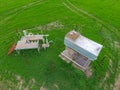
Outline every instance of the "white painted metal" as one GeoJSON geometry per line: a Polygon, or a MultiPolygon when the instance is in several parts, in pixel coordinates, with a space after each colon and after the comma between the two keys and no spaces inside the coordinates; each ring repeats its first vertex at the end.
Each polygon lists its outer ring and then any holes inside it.
{"type": "MultiPolygon", "coordinates": [[[[72,40],[72,39],[66,36],[64,42],[64,43],[66,46],[71,48],[76,51],[85,56],[91,60],[95,60],[98,56],[103,46],[102,45],[95,42],[81,35],[75,40],[72,40]]],[[[76,31],[72,31],[67,34],[71,34],[76,31]]]]}
{"type": "Polygon", "coordinates": [[[38,35],[34,35],[31,33],[30,32],[27,36],[27,32],[25,30],[23,31],[24,35],[21,39],[21,40],[18,41],[15,49],[19,54],[20,52],[20,50],[27,49],[37,49],[39,53],[40,49],[39,42],[39,40],[41,40],[43,41],[43,45],[42,45],[44,49],[47,49],[45,48],[49,46],[47,45],[48,41],[48,38],[47,41],[46,45],[44,41],[44,36],[47,37],[50,35],[46,34],[48,35],[40,35],[36,34],[38,35]]]}

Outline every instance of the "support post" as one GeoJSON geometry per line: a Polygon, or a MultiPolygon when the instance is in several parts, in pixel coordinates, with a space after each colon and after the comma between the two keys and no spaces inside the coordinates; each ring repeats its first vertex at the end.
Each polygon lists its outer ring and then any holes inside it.
{"type": "Polygon", "coordinates": [[[20,50],[16,50],[17,53],[20,54],[20,50]]]}
{"type": "Polygon", "coordinates": [[[38,52],[40,52],[40,46],[38,44],[38,52]]]}

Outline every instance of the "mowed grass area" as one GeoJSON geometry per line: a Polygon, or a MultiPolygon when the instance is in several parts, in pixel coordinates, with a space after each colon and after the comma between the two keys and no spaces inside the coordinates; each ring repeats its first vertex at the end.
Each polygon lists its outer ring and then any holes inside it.
{"type": "Polygon", "coordinates": [[[41,86],[49,90],[112,90],[114,86],[115,80],[116,75],[118,74],[117,70],[119,66],[119,49],[116,44],[116,42],[119,43],[120,39],[119,33],[119,29],[120,25],[119,26],[120,13],[117,13],[120,9],[118,6],[120,4],[119,0],[118,1],[108,0],[101,2],[101,0],[96,0],[92,1],[88,0],[87,1],[81,0],[82,1],[76,0],[22,0],[18,2],[17,0],[3,0],[5,1],[0,0],[0,49],[1,47],[0,54],[0,72],[1,78],[0,78],[3,88],[10,88],[14,89],[14,85],[10,85],[6,80],[11,81],[16,85],[17,80],[12,74],[18,75],[25,81],[22,86],[22,90],[24,90],[27,86],[29,81],[33,78],[35,79],[35,83],[32,88],[28,87],[31,90],[39,90],[41,86]],[[77,30],[83,35],[99,43],[105,45],[101,52],[97,60],[91,63],[91,67],[93,71],[92,77],[87,78],[83,72],[75,68],[71,64],[67,64],[66,62],[59,58],[59,54],[64,50],[64,37],[67,32],[73,29],[77,30]],[[46,27],[42,32],[51,36],[47,39],[55,41],[46,51],[42,50],[39,54],[36,50],[23,50],[19,56],[15,51],[11,56],[7,56],[7,52],[13,43],[20,39],[17,32],[22,36],[22,31],[28,29],[29,32],[38,33],[42,31],[35,27],[43,26],[43,27],[53,22],[58,22],[62,24],[62,28],[58,27],[51,27],[48,31],[46,27]]]}

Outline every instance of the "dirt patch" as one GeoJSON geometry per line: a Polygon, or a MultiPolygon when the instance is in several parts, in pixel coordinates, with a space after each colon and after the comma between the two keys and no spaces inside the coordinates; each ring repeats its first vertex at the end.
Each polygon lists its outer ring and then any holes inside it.
{"type": "Polygon", "coordinates": [[[92,75],[92,69],[93,68],[89,67],[88,68],[85,72],[86,75],[89,79],[92,75]]]}
{"type": "Polygon", "coordinates": [[[119,75],[116,79],[115,81],[115,85],[113,90],[120,90],[120,73],[119,75]]]}
{"type": "Polygon", "coordinates": [[[34,27],[38,30],[49,30],[57,28],[62,29],[64,28],[64,26],[61,22],[57,21],[53,22],[52,22],[42,26],[41,25],[36,27],[34,27]]]}
{"type": "Polygon", "coordinates": [[[119,62],[119,66],[117,71],[117,75],[115,79],[115,82],[113,90],[120,90],[120,60],[119,62]]]}
{"type": "Polygon", "coordinates": [[[120,43],[116,41],[114,41],[114,44],[116,48],[120,48],[120,43]]]}
{"type": "MultiPolygon", "coordinates": [[[[101,81],[99,86],[102,87],[105,81],[109,78],[110,74],[110,73],[111,72],[107,71],[105,76],[102,82],[101,81]]],[[[106,86],[105,84],[104,88],[106,88],[106,86]]],[[[108,89],[104,89],[106,90],[108,89]]]]}
{"type": "Polygon", "coordinates": [[[112,69],[112,67],[113,63],[111,59],[110,58],[109,64],[112,69]]]}
{"type": "Polygon", "coordinates": [[[47,90],[45,87],[41,86],[40,89],[41,90],[47,90]]]}
{"type": "Polygon", "coordinates": [[[0,90],[7,90],[7,87],[2,83],[4,82],[0,82],[0,90]]]}
{"type": "Polygon", "coordinates": [[[4,73],[0,75],[0,90],[35,90],[33,89],[37,87],[38,89],[39,87],[40,86],[36,86],[36,82],[34,78],[32,78],[27,82],[20,76],[13,73],[9,71],[4,71],[4,73]],[[10,78],[6,78],[5,76],[6,75],[10,78]]]}
{"type": "MultiPolygon", "coordinates": [[[[105,81],[110,77],[110,73],[113,73],[112,67],[113,65],[112,59],[110,59],[109,62],[109,71],[107,71],[105,76],[102,82],[100,82],[99,86],[102,87],[105,81]]],[[[106,86],[105,84],[104,89],[106,86]]],[[[112,85],[111,84],[111,86],[112,86],[112,85]]]]}
{"type": "Polygon", "coordinates": [[[109,78],[110,74],[110,72],[109,71],[108,71],[105,76],[104,81],[108,80],[106,79],[109,78]]]}
{"type": "Polygon", "coordinates": [[[25,29],[23,29],[28,31],[31,30],[46,30],[57,29],[55,28],[59,29],[57,28],[62,29],[64,28],[64,26],[61,22],[57,21],[53,21],[55,22],[51,22],[45,25],[39,25],[32,28],[25,29]]]}
{"type": "Polygon", "coordinates": [[[57,90],[59,90],[59,86],[56,84],[54,84],[54,85],[56,89],[57,90]]]}
{"type": "Polygon", "coordinates": [[[112,59],[110,59],[109,62],[109,69],[111,73],[114,73],[112,69],[113,63],[112,59]]]}

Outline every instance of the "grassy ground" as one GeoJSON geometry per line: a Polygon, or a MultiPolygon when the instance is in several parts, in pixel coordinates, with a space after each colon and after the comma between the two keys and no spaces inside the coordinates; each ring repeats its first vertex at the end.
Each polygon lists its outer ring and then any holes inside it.
{"type": "Polygon", "coordinates": [[[119,22],[120,16],[118,12],[120,9],[118,6],[120,2],[119,1],[107,0],[101,2],[101,0],[92,1],[86,0],[88,1],[80,0],[82,1],[76,0],[51,0],[53,1],[47,0],[22,0],[19,2],[16,0],[10,1],[12,0],[3,0],[5,1],[0,0],[0,49],[1,47],[0,54],[0,63],[1,77],[0,79],[3,87],[7,88],[14,88],[14,84],[12,87],[7,81],[7,80],[12,83],[18,83],[20,82],[15,78],[15,74],[19,76],[25,81],[22,84],[22,90],[28,87],[29,82],[33,77],[35,80],[35,85],[31,88],[29,87],[30,90],[38,90],[43,87],[49,90],[112,90],[114,86],[115,80],[117,73],[119,58],[118,47],[116,47],[115,42],[119,42],[120,38],[119,33],[120,33],[118,28],[120,27],[119,22]],[[67,64],[65,61],[61,60],[58,56],[63,49],[64,51],[64,46],[63,42],[64,38],[64,35],[72,29],[76,29],[78,31],[83,35],[95,41],[104,45],[104,47],[97,60],[91,63],[91,66],[93,70],[93,74],[91,78],[87,78],[83,72],[74,68],[71,64],[67,64]],[[48,51],[41,50],[41,52],[37,54],[37,50],[26,50],[22,51],[20,55],[17,55],[15,51],[11,56],[7,56],[7,52],[11,45],[19,39],[18,31],[22,37],[22,30],[26,29],[30,32],[37,33],[41,33],[41,30],[38,29],[38,27],[42,27],[43,31],[42,32],[50,35],[49,40],[55,41],[51,45],[47,50],[48,51]],[[54,22],[58,22],[57,26],[50,26],[50,23],[54,22]]]}

